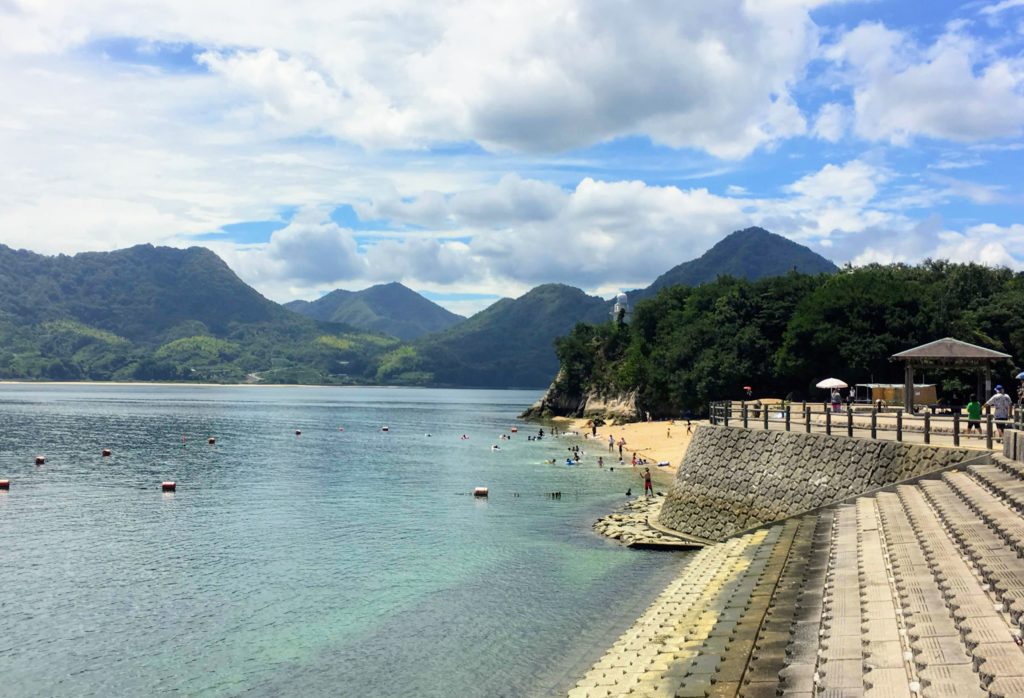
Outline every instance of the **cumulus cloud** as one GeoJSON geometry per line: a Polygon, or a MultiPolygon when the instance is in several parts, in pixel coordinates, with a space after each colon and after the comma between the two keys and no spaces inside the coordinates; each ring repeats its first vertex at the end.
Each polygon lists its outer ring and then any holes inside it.
{"type": "Polygon", "coordinates": [[[882,140],[902,145],[919,136],[963,142],[1018,136],[1024,133],[1024,73],[1015,59],[995,56],[976,40],[955,26],[929,46],[918,46],[909,34],[889,29],[878,23],[865,23],[846,33],[826,54],[841,66],[853,90],[855,131],[868,140],[882,140]]]}
{"type": "Polygon", "coordinates": [[[823,105],[819,110],[814,122],[813,136],[832,143],[838,142],[846,132],[849,119],[848,109],[842,105],[834,102],[823,105]]]}
{"type": "Polygon", "coordinates": [[[669,146],[698,148],[731,159],[807,130],[804,118],[789,93],[816,50],[818,33],[808,10],[825,2],[642,3],[638,5],[577,0],[411,3],[325,5],[299,2],[283,13],[275,3],[254,2],[235,13],[192,2],[153,2],[134,12],[114,0],[99,0],[87,9],[60,2],[0,17],[0,44],[17,55],[58,53],[107,37],[129,36],[151,41],[186,42],[209,48],[198,59],[237,104],[221,118],[243,118],[281,133],[327,135],[372,148],[413,147],[472,139],[492,150],[563,151],[626,135],[644,135],[669,146]]]}

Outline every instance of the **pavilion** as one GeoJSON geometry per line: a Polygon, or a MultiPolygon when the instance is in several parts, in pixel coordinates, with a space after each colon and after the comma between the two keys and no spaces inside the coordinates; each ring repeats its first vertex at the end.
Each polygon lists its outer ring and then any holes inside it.
{"type": "Polygon", "coordinates": [[[905,363],[904,396],[904,407],[909,412],[913,412],[914,380],[914,368],[939,368],[959,370],[975,370],[978,376],[978,397],[983,400],[992,391],[992,364],[1004,362],[1012,362],[1012,357],[1008,354],[947,337],[895,354],[889,360],[894,361],[901,361],[905,363]],[[984,390],[982,390],[982,377],[984,377],[984,390]]]}

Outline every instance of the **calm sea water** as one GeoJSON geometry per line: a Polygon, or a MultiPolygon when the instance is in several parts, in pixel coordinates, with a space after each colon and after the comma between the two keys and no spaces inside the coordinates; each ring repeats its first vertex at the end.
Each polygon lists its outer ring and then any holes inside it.
{"type": "Polygon", "coordinates": [[[594,463],[573,467],[543,463],[551,457],[563,463],[569,440],[527,441],[527,424],[508,442],[499,442],[534,392],[347,388],[292,388],[0,385],[0,477],[12,480],[10,492],[0,492],[0,693],[9,696],[138,696],[154,694],[248,696],[532,696],[563,692],[639,614],[683,563],[682,556],[629,551],[593,535],[589,525],[639,485],[631,469],[599,470],[594,463]],[[491,487],[491,498],[479,501],[467,494],[477,485],[491,487]],[[179,482],[176,494],[162,494],[158,484],[166,478],[179,482]],[[46,455],[46,465],[34,466],[35,455],[46,455]]]}

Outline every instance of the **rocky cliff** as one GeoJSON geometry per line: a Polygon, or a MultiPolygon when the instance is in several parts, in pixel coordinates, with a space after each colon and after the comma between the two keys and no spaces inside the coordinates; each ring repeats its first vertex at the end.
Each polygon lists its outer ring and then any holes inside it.
{"type": "Polygon", "coordinates": [[[521,417],[531,419],[557,417],[590,418],[599,417],[607,420],[624,421],[634,421],[641,418],[641,412],[637,405],[637,390],[625,393],[605,394],[593,389],[578,393],[560,388],[562,375],[561,370],[553,383],[549,387],[542,398],[524,412],[521,417]]]}

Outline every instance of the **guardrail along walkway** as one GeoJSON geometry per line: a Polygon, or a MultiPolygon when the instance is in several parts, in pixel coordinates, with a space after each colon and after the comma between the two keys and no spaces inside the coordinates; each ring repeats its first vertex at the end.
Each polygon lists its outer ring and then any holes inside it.
{"type": "Polygon", "coordinates": [[[570,692],[569,696],[793,696],[1024,697],[1024,650],[1021,646],[1024,612],[1024,465],[994,454],[995,466],[974,465],[793,519],[705,548],[570,692]]]}

